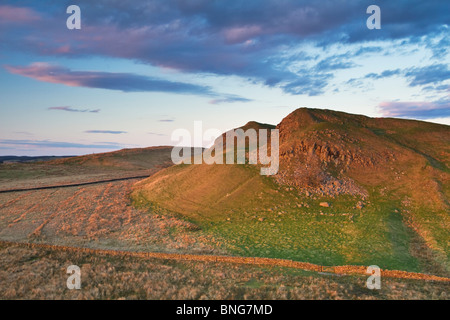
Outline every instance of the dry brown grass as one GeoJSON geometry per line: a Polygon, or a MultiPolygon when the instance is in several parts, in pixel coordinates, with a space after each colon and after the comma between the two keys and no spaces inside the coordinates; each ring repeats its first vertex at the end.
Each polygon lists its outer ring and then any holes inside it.
{"type": "Polygon", "coordinates": [[[7,299],[293,299],[449,299],[449,285],[444,283],[427,282],[414,280],[382,279],[382,290],[369,291],[365,286],[366,277],[323,275],[285,268],[273,268],[222,263],[213,263],[186,261],[182,262],[142,259],[134,257],[113,257],[77,252],[68,252],[38,248],[26,248],[14,245],[2,244],[0,250],[0,299],[7,299]],[[70,291],[66,287],[66,268],[73,263],[81,268],[82,289],[70,291]]]}
{"type": "Polygon", "coordinates": [[[0,239],[21,242],[36,242],[110,249],[176,252],[187,253],[221,253],[210,245],[211,238],[206,236],[193,224],[172,216],[165,216],[144,213],[131,206],[128,195],[134,181],[122,181],[89,186],[35,191],[24,193],[0,194],[0,239]]]}

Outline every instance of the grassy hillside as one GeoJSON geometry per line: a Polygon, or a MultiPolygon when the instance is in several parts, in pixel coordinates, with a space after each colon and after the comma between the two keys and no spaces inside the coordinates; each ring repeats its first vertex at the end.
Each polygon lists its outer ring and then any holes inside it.
{"type": "Polygon", "coordinates": [[[33,157],[25,156],[0,156],[0,164],[3,163],[15,163],[30,162],[47,161],[71,157],[69,156],[37,156],[33,157]]]}
{"type": "Polygon", "coordinates": [[[113,152],[95,154],[56,160],[48,164],[61,165],[77,165],[87,167],[92,167],[111,168],[123,170],[127,170],[148,169],[161,164],[170,162],[170,153],[173,147],[163,146],[159,147],[138,148],[132,149],[125,149],[113,152]]]}
{"type": "Polygon", "coordinates": [[[220,247],[238,255],[286,258],[328,265],[353,264],[375,264],[385,268],[446,274],[450,271],[448,234],[450,229],[449,210],[449,175],[450,127],[417,121],[394,119],[375,119],[333,111],[301,108],[287,116],[277,127],[280,131],[280,173],[274,177],[261,177],[257,167],[246,165],[180,165],[166,169],[136,185],[132,197],[136,206],[153,208],[149,211],[168,212],[184,217],[214,235],[220,247]]]}
{"type": "Polygon", "coordinates": [[[412,235],[403,224],[395,202],[390,200],[369,204],[363,209],[357,209],[356,205],[361,199],[356,197],[342,196],[338,198],[318,197],[307,197],[276,185],[271,178],[260,176],[258,170],[251,166],[226,165],[222,166],[185,166],[170,167],[151,178],[136,185],[133,197],[136,206],[151,208],[150,212],[158,212],[167,211],[186,218],[212,234],[218,239],[217,244],[235,254],[249,256],[284,258],[327,265],[360,264],[364,265],[375,264],[387,268],[420,271],[419,262],[408,253],[412,235]],[[321,207],[320,203],[327,201],[333,205],[329,208],[321,207]]]}
{"type": "Polygon", "coordinates": [[[149,175],[155,171],[172,165],[171,156],[172,147],[149,147],[151,148],[133,149],[126,149],[114,152],[88,155],[41,162],[13,163],[6,163],[0,164],[0,189],[12,189],[22,187],[29,187],[47,185],[64,184],[78,182],[85,182],[134,175],[149,175]]]}

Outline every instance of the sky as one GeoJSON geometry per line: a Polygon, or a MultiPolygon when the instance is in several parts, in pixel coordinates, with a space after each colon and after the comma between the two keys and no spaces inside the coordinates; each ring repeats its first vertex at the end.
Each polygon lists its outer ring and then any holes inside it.
{"type": "MultiPolygon", "coordinates": [[[[277,124],[291,112],[300,107],[329,109],[376,117],[396,117],[428,121],[450,125],[450,3],[446,0],[357,1],[353,0],[166,0],[140,1],[115,0],[77,1],[53,1],[1,0],[0,5],[0,155],[80,155],[129,148],[177,144],[170,136],[177,129],[194,130],[194,121],[202,121],[203,130],[214,129],[224,131],[241,126],[250,121],[277,124]],[[381,9],[381,29],[369,29],[367,8],[375,3],[381,9]],[[66,22],[71,15],[66,9],[71,5],[77,5],[81,12],[81,29],[68,29],[66,22]]],[[[202,141],[206,147],[212,141],[202,141]]]]}

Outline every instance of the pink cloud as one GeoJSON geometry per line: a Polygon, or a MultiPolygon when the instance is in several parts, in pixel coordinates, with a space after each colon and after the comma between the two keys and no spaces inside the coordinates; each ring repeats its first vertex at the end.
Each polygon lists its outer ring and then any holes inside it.
{"type": "Polygon", "coordinates": [[[431,102],[384,102],[380,103],[378,107],[382,114],[386,117],[401,117],[423,119],[443,118],[450,117],[450,101],[445,99],[431,102]]]}
{"type": "Polygon", "coordinates": [[[41,19],[38,13],[28,8],[17,7],[5,5],[0,6],[0,23],[4,22],[11,23],[28,23],[40,20],[41,19]]]}
{"type": "Polygon", "coordinates": [[[36,62],[26,66],[15,66],[5,65],[4,68],[11,73],[31,78],[39,81],[59,84],[63,84],[68,86],[115,90],[126,92],[163,92],[183,94],[193,94],[211,97],[221,97],[222,95],[213,92],[209,86],[198,85],[189,83],[172,81],[164,79],[160,79],[137,74],[125,73],[118,73],[91,71],[75,71],[65,67],[50,64],[42,62],[36,62]]]}
{"type": "Polygon", "coordinates": [[[70,53],[71,51],[71,49],[69,45],[65,45],[63,46],[62,46],[56,49],[55,52],[58,53],[70,53]]]}
{"type": "Polygon", "coordinates": [[[35,79],[40,81],[54,83],[59,83],[64,84],[70,86],[82,86],[81,81],[78,81],[77,78],[67,74],[67,70],[63,68],[46,63],[40,62],[36,62],[24,67],[4,66],[11,73],[16,74],[35,79]]]}
{"type": "Polygon", "coordinates": [[[254,37],[261,35],[263,32],[261,26],[256,25],[252,25],[250,26],[244,26],[229,28],[225,30],[224,31],[224,36],[227,42],[232,43],[239,43],[244,42],[254,37]]]}

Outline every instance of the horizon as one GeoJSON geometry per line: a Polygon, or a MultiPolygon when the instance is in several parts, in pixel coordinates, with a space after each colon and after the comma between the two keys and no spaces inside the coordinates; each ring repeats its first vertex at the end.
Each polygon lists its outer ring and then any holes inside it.
{"type": "Polygon", "coordinates": [[[3,31],[0,35],[0,97],[0,155],[32,156],[73,154],[80,155],[171,144],[170,133],[179,128],[191,129],[195,120],[203,121],[205,127],[226,131],[240,126],[245,122],[278,123],[291,112],[303,106],[339,111],[373,117],[393,117],[450,125],[450,59],[449,32],[450,14],[441,8],[446,3],[442,0],[421,1],[378,1],[381,12],[381,29],[369,29],[366,23],[370,15],[366,11],[372,2],[339,0],[322,5],[314,1],[210,1],[200,0],[190,3],[156,0],[141,2],[76,1],[80,11],[80,29],[68,29],[71,14],[66,13],[71,1],[52,2],[27,0],[15,1],[6,0],[0,6],[0,24],[3,31]]]}
{"type": "MultiPolygon", "coordinates": [[[[69,154],[61,155],[46,154],[30,155],[22,155],[4,154],[6,155],[0,154],[0,157],[28,157],[32,158],[45,157],[73,157],[102,154],[115,152],[125,150],[139,149],[156,148],[166,148],[179,147],[183,148],[187,147],[188,148],[192,148],[193,146],[192,144],[188,146],[179,146],[175,144],[171,145],[167,144],[168,145],[157,145],[137,147],[133,148],[134,147],[127,147],[113,150],[109,151],[101,151],[97,152],[80,154],[76,155],[67,155],[69,154]]],[[[424,120],[412,119],[392,117],[368,117],[375,119],[396,119],[410,121],[416,121],[428,123],[432,123],[444,126],[450,126],[450,125],[446,124],[437,123],[424,120]]],[[[267,123],[263,123],[251,120],[246,122],[246,124],[253,122],[261,124],[272,125],[277,126],[278,124],[267,123]]],[[[309,109],[314,109],[312,108],[302,107],[294,110],[294,111],[300,109],[304,108],[309,109]]],[[[211,145],[201,147],[204,149],[206,149],[212,145],[211,145]]],[[[320,109],[322,110],[335,111],[330,109],[320,109]]],[[[231,130],[238,128],[239,127],[228,129],[231,130]]],[[[354,115],[360,115],[365,116],[360,114],[351,114],[354,115]]],[[[220,137],[220,135],[215,138],[216,139],[220,137]]],[[[225,133],[226,131],[222,132],[225,133]]]]}

